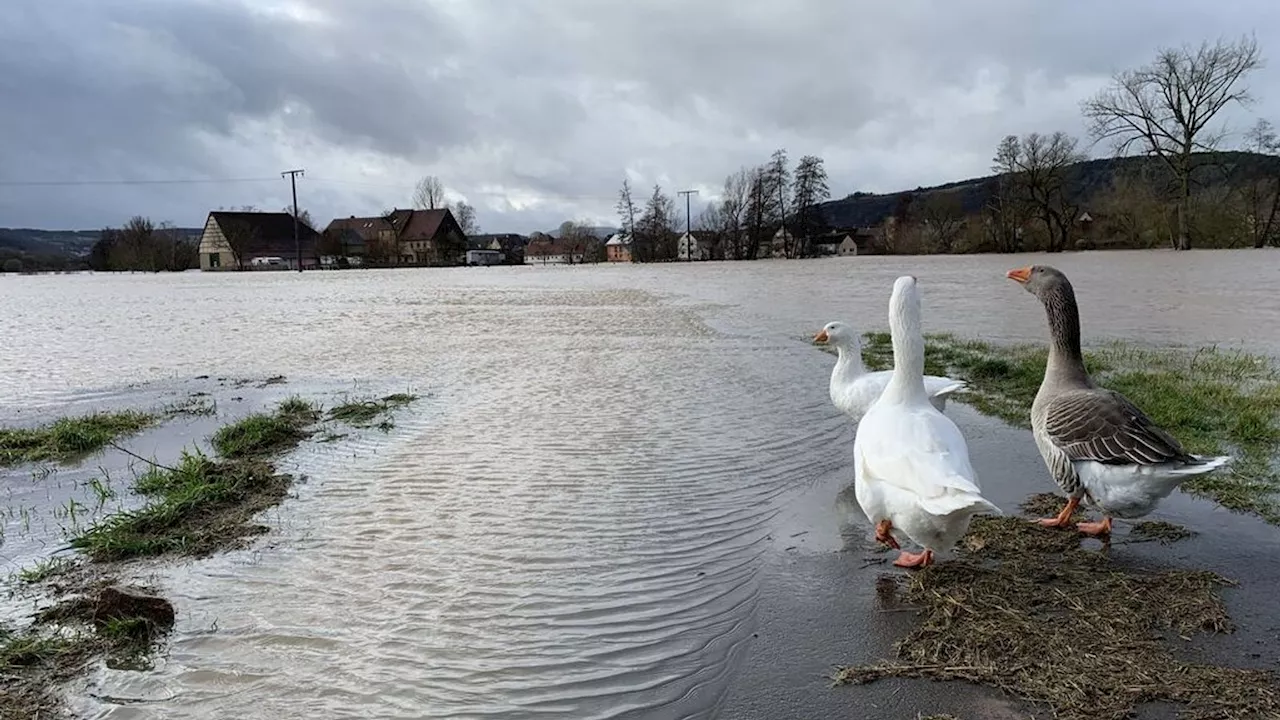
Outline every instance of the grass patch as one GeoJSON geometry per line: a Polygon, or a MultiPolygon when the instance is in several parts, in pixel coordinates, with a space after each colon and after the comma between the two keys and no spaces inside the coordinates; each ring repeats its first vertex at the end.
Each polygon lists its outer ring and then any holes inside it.
{"type": "Polygon", "coordinates": [[[1140,704],[1166,702],[1182,706],[1187,717],[1227,719],[1276,716],[1280,709],[1276,675],[1268,672],[1188,663],[1177,652],[1194,633],[1232,633],[1233,627],[1218,592],[1233,582],[1211,572],[1176,570],[1155,572],[1126,569],[1112,564],[1104,553],[1082,550],[1078,533],[1045,529],[1018,517],[978,517],[957,549],[958,558],[891,581],[900,602],[919,610],[919,626],[896,644],[894,660],[837,669],[836,684],[866,683],[888,676],[963,681],[994,687],[1051,710],[1058,718],[1116,719],[1129,717],[1140,704]]]}
{"type": "Polygon", "coordinates": [[[172,553],[199,556],[237,545],[243,538],[263,533],[268,529],[251,521],[256,514],[279,503],[285,497],[293,478],[277,472],[269,457],[289,450],[308,437],[319,415],[312,405],[294,397],[281,403],[275,412],[251,415],[214,433],[213,444],[222,458],[214,459],[199,452],[186,452],[173,467],[155,466],[138,478],[133,489],[151,501],[140,509],[112,514],[70,541],[96,562],[172,553]]]}
{"type": "Polygon", "coordinates": [[[369,427],[376,424],[384,430],[389,430],[393,426],[387,416],[395,410],[408,405],[417,399],[415,395],[399,393],[386,396],[381,399],[349,402],[334,407],[326,414],[329,420],[338,421],[357,427],[369,427]]]}
{"type": "Polygon", "coordinates": [[[1143,540],[1155,540],[1165,545],[1195,536],[1196,532],[1179,525],[1165,521],[1145,521],[1134,524],[1129,536],[1143,540]]]}
{"type": "Polygon", "coordinates": [[[20,570],[17,574],[17,578],[21,583],[29,585],[41,583],[60,575],[75,567],[75,560],[65,557],[43,559],[30,567],[20,570]]]}
{"type": "Polygon", "coordinates": [[[309,403],[297,397],[284,400],[274,413],[256,413],[219,429],[212,438],[212,445],[221,456],[228,459],[241,459],[268,456],[293,447],[307,437],[306,428],[319,419],[319,412],[309,403]]]}
{"type": "Polygon", "coordinates": [[[50,424],[35,428],[0,428],[0,467],[36,462],[66,462],[78,459],[101,450],[115,440],[139,432],[156,422],[155,416],[135,411],[96,413],[74,418],[62,418],[50,424]]]}
{"type": "Polygon", "coordinates": [[[134,490],[152,500],[137,510],[121,512],[107,517],[72,540],[71,544],[96,561],[108,561],[172,553],[200,556],[235,545],[242,538],[266,532],[266,527],[250,523],[255,514],[278,503],[285,497],[292,478],[277,473],[269,463],[257,460],[218,461],[197,452],[186,453],[173,468],[154,468],[139,478],[134,490]]]}
{"type": "MultiPolygon", "coordinates": [[[[1126,395],[1194,454],[1231,454],[1234,460],[1228,468],[1190,481],[1181,486],[1184,491],[1212,499],[1232,511],[1254,514],[1273,524],[1280,524],[1280,398],[1280,369],[1265,356],[1211,348],[1192,350],[1143,348],[1115,341],[1084,352],[1085,365],[1096,382],[1126,395]]],[[[970,386],[959,398],[981,412],[1028,429],[1030,408],[1043,376],[1048,351],[1045,345],[998,346],[975,340],[963,340],[949,334],[926,335],[926,373],[966,379],[970,386]]],[[[863,356],[868,368],[885,369],[892,366],[891,336],[887,333],[866,333],[863,356]]]]}

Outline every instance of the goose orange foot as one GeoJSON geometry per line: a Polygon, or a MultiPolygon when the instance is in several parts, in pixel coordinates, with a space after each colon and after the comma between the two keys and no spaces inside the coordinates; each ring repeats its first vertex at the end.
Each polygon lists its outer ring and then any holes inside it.
{"type": "Polygon", "coordinates": [[[1099,522],[1086,522],[1077,524],[1077,530],[1086,535],[1093,537],[1109,537],[1112,526],[1112,522],[1110,516],[1104,516],[1103,520],[1099,522]]]}
{"type": "Polygon", "coordinates": [[[898,559],[893,562],[895,566],[906,568],[923,568],[933,563],[933,554],[931,550],[927,549],[920,553],[910,553],[902,551],[898,559]]]}
{"type": "Polygon", "coordinates": [[[875,531],[875,539],[879,542],[888,546],[893,549],[900,549],[898,542],[890,533],[892,527],[891,521],[887,519],[883,519],[877,525],[875,531]]]}
{"type": "Polygon", "coordinates": [[[1052,528],[1063,528],[1070,527],[1071,523],[1070,519],[1079,505],[1080,499],[1074,497],[1069,499],[1066,505],[1060,513],[1055,518],[1044,518],[1037,521],[1041,526],[1052,528]]]}

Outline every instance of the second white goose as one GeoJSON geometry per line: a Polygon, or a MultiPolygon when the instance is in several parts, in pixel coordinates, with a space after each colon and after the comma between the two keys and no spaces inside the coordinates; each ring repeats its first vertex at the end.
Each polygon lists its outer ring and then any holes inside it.
{"type": "MultiPolygon", "coordinates": [[[[855,329],[843,322],[834,321],[827,324],[814,338],[814,342],[834,346],[837,351],[837,360],[830,377],[829,393],[834,406],[857,422],[882,393],[892,377],[892,371],[867,371],[861,356],[861,342],[855,329]]],[[[939,411],[943,411],[950,395],[965,389],[967,385],[965,381],[947,377],[924,375],[925,390],[930,401],[939,411]]]]}

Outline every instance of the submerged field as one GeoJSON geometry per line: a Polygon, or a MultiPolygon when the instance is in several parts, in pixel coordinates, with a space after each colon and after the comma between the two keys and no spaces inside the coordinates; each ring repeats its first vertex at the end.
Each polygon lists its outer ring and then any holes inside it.
{"type": "MultiPolygon", "coordinates": [[[[1192,480],[1181,487],[1186,491],[1213,500],[1232,511],[1252,513],[1275,525],[1280,523],[1280,370],[1272,360],[1264,356],[1209,347],[1194,349],[1157,349],[1115,342],[1084,351],[1086,366],[1096,382],[1124,394],[1195,454],[1229,454],[1234,458],[1228,469],[1192,480]]],[[[951,376],[966,380],[970,388],[957,398],[981,411],[1018,427],[1028,428],[1030,408],[1043,375],[1048,350],[1042,345],[999,346],[946,334],[931,334],[926,337],[926,373],[951,376]]],[[[892,368],[892,347],[889,333],[866,333],[863,357],[870,370],[892,368]]]]}
{"type": "MultiPolygon", "coordinates": [[[[375,427],[385,432],[394,426],[391,414],[418,399],[415,395],[397,394],[383,398],[348,400],[326,411],[302,397],[288,397],[269,410],[251,413],[219,427],[208,439],[213,455],[196,448],[183,450],[177,462],[163,463],[137,455],[117,444],[129,436],[181,414],[208,415],[213,405],[203,402],[188,402],[153,413],[130,411],[62,418],[36,428],[0,429],[0,458],[12,465],[49,462],[72,463],[110,446],[134,458],[141,466],[128,491],[136,501],[128,508],[105,513],[87,527],[63,531],[67,543],[79,554],[50,557],[21,568],[8,582],[11,594],[41,597],[46,605],[24,626],[0,624],[0,720],[57,717],[63,711],[53,688],[102,659],[111,668],[146,669],[152,652],[174,625],[174,607],[150,588],[123,581],[126,561],[166,557],[197,557],[234,547],[269,530],[254,521],[260,512],[283,501],[295,477],[276,469],[279,458],[323,431],[326,438],[343,437],[327,424],[340,422],[352,428],[375,427]]],[[[112,493],[109,478],[96,486],[104,497],[112,493]]]]}

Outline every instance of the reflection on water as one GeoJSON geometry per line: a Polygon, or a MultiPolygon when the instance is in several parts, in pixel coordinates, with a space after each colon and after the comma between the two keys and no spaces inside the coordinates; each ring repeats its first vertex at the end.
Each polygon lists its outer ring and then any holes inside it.
{"type": "MultiPolygon", "coordinates": [[[[269,519],[278,529],[252,549],[166,569],[166,592],[177,601],[181,618],[168,660],[152,675],[108,673],[95,678],[94,693],[138,703],[85,702],[84,710],[105,717],[710,717],[739,646],[755,629],[756,572],[774,516],[821,474],[836,470],[842,455],[823,451],[853,434],[825,397],[830,358],[805,345],[805,336],[832,318],[883,329],[891,279],[908,271],[921,277],[927,328],[1003,341],[1043,341],[1043,310],[1003,272],[1039,258],[986,256],[605,267],[310,273],[5,278],[0,287],[12,329],[0,347],[0,410],[11,416],[33,403],[59,403],[74,391],[195,375],[288,375],[294,385],[360,379],[409,383],[432,394],[386,438],[347,448],[307,446],[289,460],[309,481],[269,519]]],[[[1267,293],[1280,277],[1274,252],[1082,254],[1052,257],[1077,285],[1088,338],[1130,337],[1158,342],[1225,342],[1280,354],[1280,307],[1267,293]]]]}

